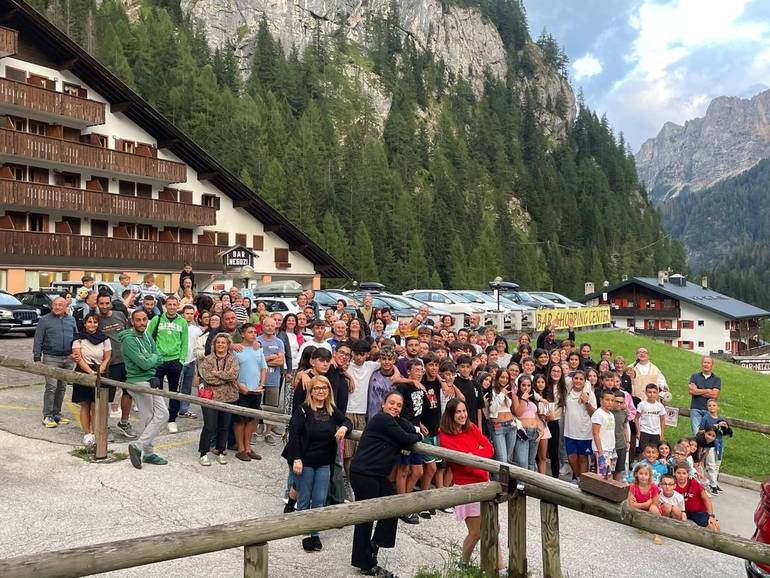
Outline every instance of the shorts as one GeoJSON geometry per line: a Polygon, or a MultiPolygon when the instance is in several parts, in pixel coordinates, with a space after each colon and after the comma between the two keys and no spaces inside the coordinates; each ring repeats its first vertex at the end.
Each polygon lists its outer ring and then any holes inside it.
{"type": "MultiPolygon", "coordinates": [[[[126,382],[127,378],[126,369],[124,363],[115,363],[117,364],[110,365],[108,369],[108,378],[113,380],[122,382],[126,382]]],[[[125,389],[121,388],[122,392],[132,398],[130,390],[125,389]]]]}
{"type": "MultiPolygon", "coordinates": [[[[366,414],[348,413],[345,415],[352,422],[353,430],[363,431],[366,424],[366,414]]],[[[358,442],[351,439],[345,438],[344,453],[343,455],[344,459],[349,459],[353,457],[357,449],[358,442]]]]}
{"type": "MultiPolygon", "coordinates": [[[[439,447],[438,436],[426,436],[423,440],[423,444],[439,447]]],[[[428,455],[423,455],[424,463],[440,463],[444,460],[441,458],[428,455]]]]}
{"type": "Polygon", "coordinates": [[[577,440],[565,436],[564,440],[567,455],[577,455],[581,456],[586,455],[592,455],[592,444],[591,440],[577,440]]]}
{"type": "Polygon", "coordinates": [[[454,506],[454,512],[456,521],[463,521],[467,518],[472,517],[478,517],[481,515],[480,508],[480,502],[472,502],[474,503],[463,504],[454,506]]]}
{"type": "MultiPolygon", "coordinates": [[[[252,392],[245,394],[239,392],[239,397],[236,403],[237,406],[249,409],[259,410],[261,407],[262,393],[252,392]]],[[[233,417],[236,422],[245,422],[258,418],[249,416],[235,415],[233,417]]]]}
{"type": "Polygon", "coordinates": [[[423,455],[415,452],[409,452],[407,455],[401,454],[399,464],[403,466],[404,465],[422,465],[425,459],[423,455]]]}
{"type": "Polygon", "coordinates": [[[268,406],[274,407],[278,407],[280,395],[280,387],[276,385],[277,386],[265,386],[265,390],[262,394],[262,404],[268,406]]]}
{"type": "Polygon", "coordinates": [[[698,526],[703,527],[707,527],[708,525],[709,517],[708,512],[691,512],[687,511],[685,513],[688,520],[695,522],[698,526]]]}
{"type": "Polygon", "coordinates": [[[601,452],[596,452],[597,473],[605,479],[610,477],[616,470],[617,458],[617,454],[615,449],[605,450],[601,452]]]}

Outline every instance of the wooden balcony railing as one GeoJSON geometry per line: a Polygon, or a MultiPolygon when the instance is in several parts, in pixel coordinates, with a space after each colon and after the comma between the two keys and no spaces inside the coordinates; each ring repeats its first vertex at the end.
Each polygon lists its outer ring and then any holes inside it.
{"type": "Polygon", "coordinates": [[[681,311],[677,308],[651,309],[641,309],[629,307],[611,307],[611,315],[625,317],[635,317],[651,319],[666,318],[678,318],[681,311]]]}
{"type": "Polygon", "coordinates": [[[759,328],[744,328],[736,330],[730,330],[730,340],[744,340],[758,337],[759,333],[759,328]]]}
{"type": "Polygon", "coordinates": [[[100,102],[8,79],[0,78],[0,103],[82,122],[87,126],[105,124],[105,104],[100,102]]]}
{"type": "Polygon", "coordinates": [[[138,240],[108,237],[98,237],[56,233],[46,233],[10,230],[0,230],[0,244],[3,248],[2,261],[8,263],[21,263],[27,265],[41,264],[46,265],[65,264],[85,266],[140,267],[144,270],[151,270],[155,268],[177,268],[188,261],[197,269],[220,270],[223,262],[218,254],[220,250],[218,246],[171,242],[138,240]]]}
{"type": "Polygon", "coordinates": [[[169,201],[127,196],[81,189],[4,179],[0,179],[0,201],[3,205],[62,211],[76,215],[95,215],[129,217],[133,220],[160,222],[175,226],[200,226],[216,224],[216,208],[169,201]]]}
{"type": "Polygon", "coordinates": [[[634,333],[638,335],[661,339],[678,339],[681,335],[681,331],[676,329],[640,329],[636,328],[638,329],[634,329],[634,333]]]}
{"type": "Polygon", "coordinates": [[[5,129],[0,129],[0,155],[9,155],[25,159],[43,161],[66,166],[92,169],[104,173],[111,173],[134,176],[164,183],[177,183],[186,181],[186,166],[182,163],[137,155],[86,144],[5,129]]]}
{"type": "Polygon", "coordinates": [[[18,34],[16,30],[11,29],[0,26],[0,57],[11,55],[17,53],[18,43],[18,34]]]}

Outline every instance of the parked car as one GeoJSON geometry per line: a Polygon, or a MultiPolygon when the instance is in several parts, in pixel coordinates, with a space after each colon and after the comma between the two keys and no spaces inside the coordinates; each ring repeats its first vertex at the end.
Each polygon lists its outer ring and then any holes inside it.
{"type": "MultiPolygon", "coordinates": [[[[528,293],[520,289],[519,285],[509,282],[499,282],[499,289],[500,295],[522,306],[534,309],[555,309],[555,304],[549,301],[547,303],[543,300],[537,299],[533,297],[528,293]]],[[[483,292],[487,294],[494,295],[494,290],[490,289],[483,292]]]]}
{"type": "MultiPolygon", "coordinates": [[[[756,529],[752,539],[765,544],[770,544],[770,477],[762,483],[760,490],[760,500],[754,514],[754,520],[756,529]]],[[[747,561],[745,564],[746,573],[749,578],[770,578],[770,565],[747,561]]]]}
{"type": "Polygon", "coordinates": [[[45,315],[51,312],[53,300],[59,295],[58,293],[41,291],[31,290],[14,294],[15,297],[24,305],[37,311],[39,316],[45,315]]]}
{"type": "MultiPolygon", "coordinates": [[[[372,306],[378,309],[389,308],[392,314],[395,319],[413,317],[418,311],[419,306],[415,307],[400,299],[401,296],[384,293],[372,293],[372,306]]],[[[358,292],[353,294],[354,298],[363,303],[363,296],[369,291],[367,291],[362,293],[358,292]]]]}
{"type": "MultiPolygon", "coordinates": [[[[47,290],[58,293],[69,292],[73,297],[77,297],[77,291],[84,285],[79,281],[55,281],[50,284],[50,288],[44,288],[47,290]]],[[[114,297],[115,291],[112,284],[104,282],[95,282],[94,289],[101,293],[101,292],[105,292],[114,297]]]]}
{"type": "MultiPolygon", "coordinates": [[[[316,290],[314,299],[319,304],[321,311],[328,309],[336,309],[337,300],[341,298],[347,300],[343,297],[329,292],[325,290],[316,290]]],[[[348,305],[344,309],[351,315],[355,315],[355,307],[348,305]]],[[[321,316],[322,320],[323,316],[321,316]]]]}
{"type": "Polygon", "coordinates": [[[15,333],[23,333],[29,337],[34,336],[35,331],[39,318],[38,313],[35,308],[23,304],[13,295],[5,291],[0,291],[0,334],[15,333]]]}
{"type": "Polygon", "coordinates": [[[529,292],[530,297],[534,300],[538,302],[542,303],[545,308],[566,309],[570,308],[566,305],[561,303],[555,302],[541,295],[535,293],[529,292]]]}
{"type": "Polygon", "coordinates": [[[447,310],[453,315],[462,315],[466,316],[475,313],[482,315],[486,314],[486,308],[478,304],[472,302],[467,298],[461,295],[448,290],[418,290],[405,291],[403,294],[407,295],[427,304],[433,304],[447,310]]]}
{"type": "Polygon", "coordinates": [[[261,302],[265,304],[267,311],[271,313],[277,312],[285,315],[288,313],[298,313],[300,310],[297,305],[296,298],[290,297],[277,297],[257,295],[253,297],[252,303],[252,307],[255,308],[257,302],[261,302]]]}
{"type": "Polygon", "coordinates": [[[546,291],[530,291],[530,295],[544,298],[558,305],[559,304],[563,305],[569,308],[581,308],[586,306],[584,304],[574,301],[563,295],[558,293],[546,291]]]}
{"type": "Polygon", "coordinates": [[[451,315],[451,312],[444,308],[431,303],[425,303],[420,301],[409,295],[400,295],[390,295],[400,301],[405,302],[408,306],[418,310],[422,306],[428,306],[428,316],[436,321],[445,315],[451,315]]]}

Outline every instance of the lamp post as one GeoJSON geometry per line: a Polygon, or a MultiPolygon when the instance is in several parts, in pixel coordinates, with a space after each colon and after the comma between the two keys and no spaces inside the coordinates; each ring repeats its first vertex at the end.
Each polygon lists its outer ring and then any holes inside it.
{"type": "Polygon", "coordinates": [[[241,273],[243,280],[244,285],[244,289],[249,289],[249,283],[250,279],[254,276],[255,270],[250,265],[246,265],[241,268],[241,273]]]}

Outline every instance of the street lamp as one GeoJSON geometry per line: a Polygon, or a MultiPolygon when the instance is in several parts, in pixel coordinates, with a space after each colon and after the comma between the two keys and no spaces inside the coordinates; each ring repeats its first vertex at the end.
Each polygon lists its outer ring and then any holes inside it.
{"type": "Polygon", "coordinates": [[[253,277],[255,272],[254,268],[248,265],[246,265],[241,268],[241,274],[243,279],[244,285],[244,289],[249,289],[249,280],[253,277]]]}

